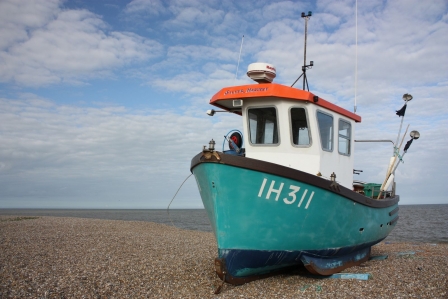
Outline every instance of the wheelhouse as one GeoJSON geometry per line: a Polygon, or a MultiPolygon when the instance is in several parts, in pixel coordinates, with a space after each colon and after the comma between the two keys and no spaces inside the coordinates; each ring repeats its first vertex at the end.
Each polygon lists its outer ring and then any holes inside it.
{"type": "Polygon", "coordinates": [[[355,123],[361,121],[361,117],[306,91],[273,83],[262,83],[258,85],[249,85],[224,88],[214,95],[209,103],[223,109],[242,115],[243,123],[243,139],[245,147],[245,156],[251,158],[278,164],[330,179],[332,174],[336,175],[336,181],[340,184],[351,189],[353,182],[354,147],[353,132],[355,123]]]}

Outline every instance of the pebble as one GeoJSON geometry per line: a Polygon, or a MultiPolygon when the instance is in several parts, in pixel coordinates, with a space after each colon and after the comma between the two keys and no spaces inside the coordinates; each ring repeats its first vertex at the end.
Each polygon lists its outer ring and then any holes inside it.
{"type": "Polygon", "coordinates": [[[364,281],[353,279],[326,279],[310,277],[302,266],[290,273],[279,275],[238,286],[224,284],[221,294],[215,295],[214,290],[221,284],[214,270],[214,259],[218,253],[213,233],[179,229],[171,226],[147,222],[51,217],[28,217],[0,216],[0,298],[448,298],[448,244],[402,243],[382,242],[372,248],[372,255],[388,255],[388,259],[368,261],[359,266],[346,269],[346,273],[370,273],[371,279],[364,281]]]}

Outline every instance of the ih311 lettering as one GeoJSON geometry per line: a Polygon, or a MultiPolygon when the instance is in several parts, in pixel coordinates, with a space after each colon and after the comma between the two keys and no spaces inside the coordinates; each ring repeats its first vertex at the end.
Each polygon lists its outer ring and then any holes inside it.
{"type": "MultiPolygon", "coordinates": [[[[291,204],[295,203],[298,198],[299,192],[301,187],[293,185],[290,185],[288,189],[292,191],[288,193],[288,197],[283,198],[283,202],[286,204],[291,204]]],[[[272,194],[272,193],[276,194],[275,201],[278,201],[284,186],[284,183],[280,183],[280,187],[279,185],[276,190],[275,181],[276,180],[272,180],[270,184],[269,189],[267,190],[265,198],[269,200],[272,194]]],[[[258,197],[262,197],[266,186],[268,181],[266,178],[264,178],[259,190],[258,197]]],[[[305,189],[303,192],[299,202],[297,206],[300,208],[306,197],[309,189],[305,189]]],[[[308,209],[314,195],[314,191],[312,191],[308,198],[307,203],[306,201],[305,209],[308,209]]]]}

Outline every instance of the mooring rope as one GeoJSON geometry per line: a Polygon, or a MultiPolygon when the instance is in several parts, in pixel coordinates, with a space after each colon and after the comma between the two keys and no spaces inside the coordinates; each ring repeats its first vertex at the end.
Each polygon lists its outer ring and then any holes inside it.
{"type": "Polygon", "coordinates": [[[174,199],[177,195],[180,190],[184,184],[192,175],[192,172],[182,183],[171,200],[167,208],[168,217],[172,225],[173,226],[177,228],[174,224],[170,216],[169,211],[170,206],[174,199]]]}

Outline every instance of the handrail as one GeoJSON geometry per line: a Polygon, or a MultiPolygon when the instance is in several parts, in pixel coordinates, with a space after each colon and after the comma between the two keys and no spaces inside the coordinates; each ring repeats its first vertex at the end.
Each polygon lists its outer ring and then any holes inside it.
{"type": "Polygon", "coordinates": [[[391,140],[354,140],[354,142],[390,142],[395,145],[395,143],[391,140]]]}

